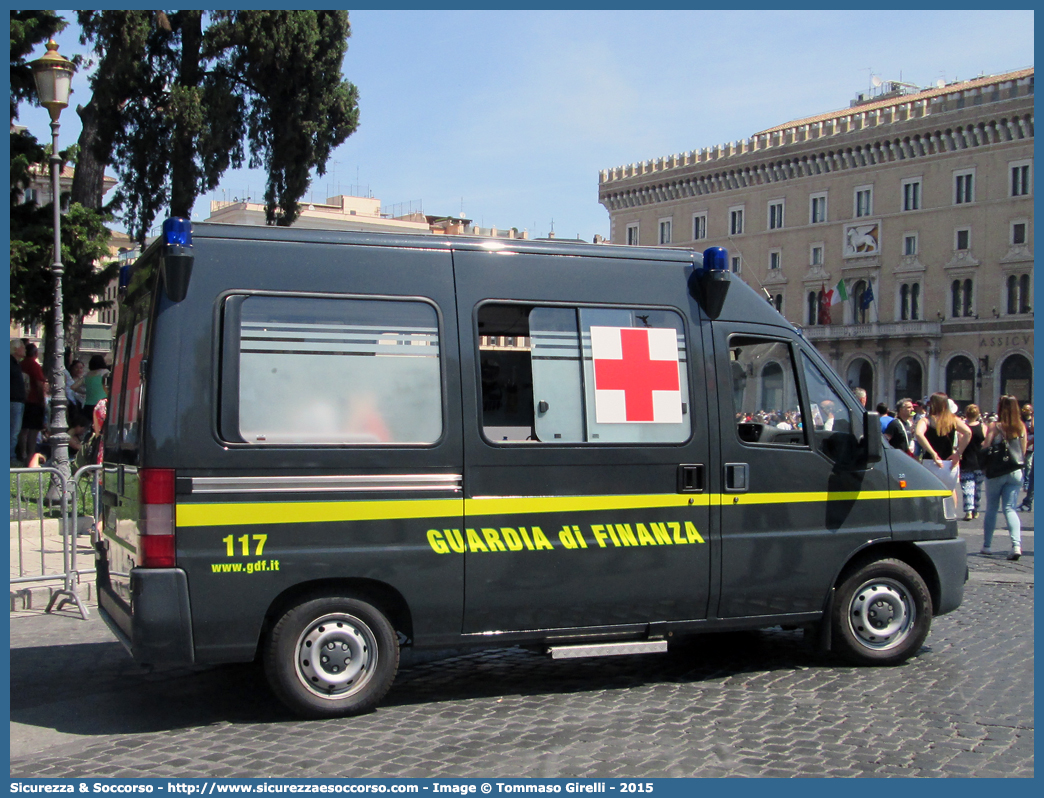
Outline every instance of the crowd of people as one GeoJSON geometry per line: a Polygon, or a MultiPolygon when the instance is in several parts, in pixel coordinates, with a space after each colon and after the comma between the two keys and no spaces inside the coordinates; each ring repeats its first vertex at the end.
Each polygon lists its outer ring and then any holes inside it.
{"type": "MultiPolygon", "coordinates": [[[[974,403],[961,408],[943,392],[937,392],[923,401],[906,398],[899,400],[893,410],[883,403],[877,405],[883,437],[887,443],[917,459],[935,472],[945,484],[953,487],[955,504],[961,509],[965,522],[982,518],[984,538],[981,554],[990,555],[999,512],[1004,517],[1011,545],[1007,557],[1015,561],[1021,557],[1021,524],[1017,513],[1032,511],[1034,485],[1033,408],[1029,402],[1021,406],[1014,396],[1001,396],[995,413],[985,413],[974,403]],[[986,453],[992,445],[1008,452],[1011,471],[987,477],[986,453]]],[[[803,429],[800,411],[761,410],[751,413],[737,413],[736,423],[752,422],[787,430],[803,429]]],[[[816,429],[831,429],[833,417],[826,400],[813,407],[816,429]]],[[[856,387],[855,395],[865,406],[866,392],[856,387]]]]}
{"type": "MultiPolygon", "coordinates": [[[[49,425],[50,413],[50,386],[39,360],[39,347],[25,339],[12,339],[10,343],[11,367],[10,467],[38,467],[46,463],[50,457],[49,425]]],[[[100,431],[106,415],[109,368],[103,355],[93,355],[86,364],[80,360],[71,358],[67,352],[64,374],[69,455],[75,470],[83,465],[100,462],[100,431]]]]}
{"type": "Polygon", "coordinates": [[[1034,481],[1033,432],[1033,408],[1029,402],[1020,407],[1017,398],[1007,395],[1000,397],[996,413],[984,413],[976,404],[968,404],[962,410],[944,393],[938,391],[921,404],[906,397],[898,402],[893,413],[884,403],[875,408],[880,415],[883,435],[890,445],[936,468],[944,477],[948,475],[955,485],[955,499],[963,508],[963,518],[967,522],[982,516],[984,540],[980,554],[990,555],[999,512],[1004,516],[1010,541],[1008,560],[1018,560],[1021,555],[1021,524],[1017,512],[1032,510],[1034,481]],[[1012,470],[987,477],[987,453],[992,448],[1007,451],[1012,470]],[[985,487],[985,504],[981,499],[985,487]]]}

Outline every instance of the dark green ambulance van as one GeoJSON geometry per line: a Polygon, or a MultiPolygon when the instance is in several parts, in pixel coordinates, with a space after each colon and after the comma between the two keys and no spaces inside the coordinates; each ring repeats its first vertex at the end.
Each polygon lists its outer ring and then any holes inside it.
{"type": "Polygon", "coordinates": [[[883,445],[879,426],[811,345],[763,299],[724,268],[727,253],[435,236],[406,236],[169,222],[130,271],[119,311],[103,471],[103,529],[97,542],[100,612],[137,661],[156,665],[263,661],[273,691],[297,713],[318,718],[372,710],[396,677],[400,647],[537,646],[560,658],[664,651],[672,639],[701,632],[789,625],[807,627],[820,644],[863,664],[897,664],[919,652],[933,618],[960,605],[967,569],[951,494],[911,457],[883,445]]]}

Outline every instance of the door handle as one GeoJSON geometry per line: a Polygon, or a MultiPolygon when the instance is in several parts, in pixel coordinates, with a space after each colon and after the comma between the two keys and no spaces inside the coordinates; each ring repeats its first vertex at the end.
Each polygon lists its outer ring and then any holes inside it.
{"type": "Polygon", "coordinates": [[[745,463],[725,463],[725,490],[731,492],[746,492],[749,488],[749,465],[745,463]]]}
{"type": "Polygon", "coordinates": [[[693,464],[691,465],[679,465],[678,470],[678,482],[677,489],[679,493],[694,493],[703,492],[705,488],[705,482],[704,477],[705,469],[703,464],[693,464]]]}

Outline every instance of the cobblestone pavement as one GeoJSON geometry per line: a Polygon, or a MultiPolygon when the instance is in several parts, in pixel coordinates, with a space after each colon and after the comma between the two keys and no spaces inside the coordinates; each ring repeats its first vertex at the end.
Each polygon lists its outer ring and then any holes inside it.
{"type": "Polygon", "coordinates": [[[379,710],[361,718],[306,722],[293,719],[272,699],[257,666],[229,666],[146,673],[133,664],[96,617],[11,616],[11,777],[513,777],[792,776],[1033,776],[1033,556],[1030,536],[1021,562],[969,555],[971,574],[961,609],[936,620],[923,651],[899,668],[853,668],[809,651],[798,631],[708,635],[674,647],[666,654],[556,662],[519,648],[408,660],[379,710]]]}

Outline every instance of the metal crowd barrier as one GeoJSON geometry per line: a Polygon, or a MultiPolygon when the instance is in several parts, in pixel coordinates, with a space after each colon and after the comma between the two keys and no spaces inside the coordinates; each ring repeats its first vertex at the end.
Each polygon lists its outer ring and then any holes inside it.
{"type": "Polygon", "coordinates": [[[46,612],[59,611],[67,604],[74,603],[84,621],[90,615],[79,594],[80,577],[94,575],[95,568],[80,568],[77,540],[79,534],[89,534],[92,543],[96,537],[95,523],[100,511],[100,465],[88,465],[78,470],[67,483],[61,473],[53,467],[10,469],[12,485],[11,504],[11,585],[45,584],[51,582],[60,582],[62,586],[52,592],[46,612]],[[73,490],[65,489],[68,483],[73,490]]]}

